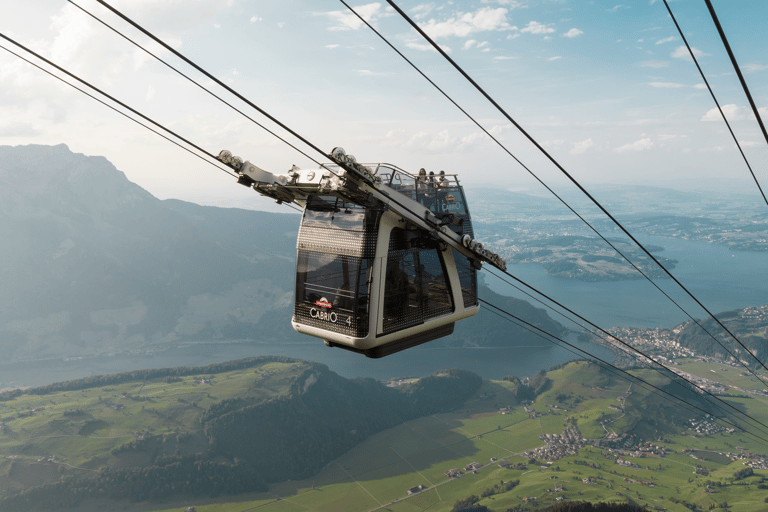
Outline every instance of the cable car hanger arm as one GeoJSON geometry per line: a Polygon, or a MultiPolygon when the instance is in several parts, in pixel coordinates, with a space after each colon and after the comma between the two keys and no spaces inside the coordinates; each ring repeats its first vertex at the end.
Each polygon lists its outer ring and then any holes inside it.
{"type": "Polygon", "coordinates": [[[305,206],[309,197],[319,195],[336,197],[366,207],[382,206],[399,214],[408,222],[423,230],[468,258],[480,269],[481,262],[486,262],[501,270],[506,270],[506,261],[497,254],[483,247],[481,243],[466,234],[462,236],[449,229],[445,220],[415,200],[388,186],[367,167],[358,163],[353,156],[347,155],[343,149],[337,147],[327,156],[340,168],[335,170],[325,167],[318,169],[300,169],[294,165],[286,174],[274,174],[236,156],[223,149],[216,158],[233,168],[238,175],[238,183],[253,189],[262,195],[273,198],[279,204],[285,202],[305,206]]]}

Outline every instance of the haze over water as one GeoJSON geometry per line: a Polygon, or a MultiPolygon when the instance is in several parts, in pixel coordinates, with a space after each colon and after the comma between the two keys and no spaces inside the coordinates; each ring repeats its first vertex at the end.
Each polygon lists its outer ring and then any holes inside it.
{"type": "MultiPolygon", "coordinates": [[[[764,279],[768,274],[768,255],[763,252],[733,251],[723,246],[705,242],[645,235],[637,237],[642,243],[660,246],[666,248],[658,255],[678,260],[678,264],[670,272],[713,313],[768,303],[768,291],[764,279]]],[[[540,265],[534,264],[510,265],[509,272],[602,327],[671,327],[690,319],[645,279],[617,281],[587,282],[548,275],[540,265]]],[[[657,284],[696,319],[704,318],[707,314],[697,305],[670,279],[656,279],[657,284]]],[[[486,284],[496,293],[532,300],[494,276],[486,276],[486,284]]],[[[550,311],[550,316],[568,327],[574,326],[550,311]]]]}
{"type": "MultiPolygon", "coordinates": [[[[268,343],[205,343],[183,344],[152,356],[123,354],[114,356],[88,357],[69,361],[51,360],[0,367],[0,388],[10,384],[34,386],[91,375],[170,366],[202,366],[216,362],[246,357],[275,354],[321,362],[344,377],[369,377],[380,379],[407,376],[423,376],[444,368],[460,368],[470,370],[486,378],[498,379],[506,375],[524,376],[580,356],[554,345],[507,348],[446,348],[424,345],[381,359],[370,359],[338,349],[328,349],[321,341],[307,337],[307,343],[274,344],[268,343]]],[[[640,241],[664,247],[663,256],[680,261],[671,272],[714,313],[768,303],[768,291],[761,276],[768,276],[768,258],[763,252],[738,252],[705,242],[646,236],[640,241]]],[[[512,265],[510,272],[601,326],[671,327],[689,319],[644,279],[608,282],[586,282],[550,276],[538,264],[512,265]]],[[[679,291],[670,279],[656,282],[697,319],[704,316],[701,310],[679,291]]],[[[530,299],[492,276],[485,276],[486,283],[497,293],[530,299]]],[[[572,335],[568,341],[607,361],[613,361],[611,350],[589,343],[577,343],[572,335]]],[[[550,311],[550,316],[567,327],[576,327],[550,311]]]]}

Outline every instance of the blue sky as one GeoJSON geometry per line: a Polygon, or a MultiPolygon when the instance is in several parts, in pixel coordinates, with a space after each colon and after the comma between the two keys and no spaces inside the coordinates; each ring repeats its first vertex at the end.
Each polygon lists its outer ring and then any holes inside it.
{"type": "MultiPolygon", "coordinates": [[[[587,183],[611,183],[741,191],[759,198],[751,177],[691,62],[661,0],[618,3],[580,0],[399,2],[404,9],[576,178],[587,183]]],[[[337,1],[159,0],[115,0],[114,5],[323,149],[341,146],[364,162],[387,161],[412,171],[421,167],[458,174],[465,184],[484,184],[542,192],[521,168],[337,1]]],[[[71,70],[214,153],[225,148],[273,172],[314,164],[137,50],[63,0],[37,0],[4,9],[0,30],[71,70]]],[[[268,201],[251,195],[225,175],[7,53],[0,50],[0,145],[67,143],[73,151],[106,156],[131,179],[159,197],[176,197],[217,204],[268,201]]],[[[384,2],[350,4],[547,182],[562,190],[568,189],[557,171],[519,133],[384,2]]],[[[720,101],[727,111],[764,188],[768,188],[765,144],[702,0],[677,0],[670,4],[720,101]]],[[[768,3],[760,1],[713,1],[758,106],[768,105],[768,59],[765,55],[768,3]]],[[[75,1],[228,98],[227,94],[91,0],[75,1]]]]}

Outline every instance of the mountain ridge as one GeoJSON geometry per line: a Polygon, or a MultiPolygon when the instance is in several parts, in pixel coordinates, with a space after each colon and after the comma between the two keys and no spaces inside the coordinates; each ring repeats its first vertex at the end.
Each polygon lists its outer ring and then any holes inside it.
{"type": "MultiPolygon", "coordinates": [[[[255,340],[273,342],[297,341],[305,339],[290,328],[295,270],[295,242],[299,224],[298,215],[204,206],[173,199],[159,200],[131,181],[104,158],[72,153],[66,145],[0,147],[0,235],[6,242],[0,249],[0,297],[7,307],[0,309],[0,358],[6,362],[133,352],[144,353],[181,341],[255,340]]],[[[458,323],[454,336],[433,343],[449,346],[544,344],[543,340],[482,310],[478,315],[486,319],[458,323]]],[[[542,328],[561,335],[565,328],[525,301],[493,295],[506,309],[523,310],[542,328]]]]}

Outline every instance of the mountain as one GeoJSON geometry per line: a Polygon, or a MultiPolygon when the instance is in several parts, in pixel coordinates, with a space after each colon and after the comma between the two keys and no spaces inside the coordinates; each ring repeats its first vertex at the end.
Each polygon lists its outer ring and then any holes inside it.
{"type": "Polygon", "coordinates": [[[244,337],[269,310],[290,302],[298,216],[205,207],[179,201],[161,201],[133,183],[104,158],[72,153],[66,146],[32,146],[0,147],[0,250],[0,299],[0,359],[8,360],[121,351],[186,338],[244,337]]]}
{"type": "Polygon", "coordinates": [[[0,394],[0,405],[9,408],[26,398],[44,397],[49,406],[4,417],[0,456],[0,510],[58,510],[79,505],[85,499],[107,498],[123,502],[210,496],[269,490],[266,484],[311,477],[337,458],[372,435],[412,419],[452,411],[476,393],[483,381],[478,375],[462,370],[445,370],[392,387],[371,379],[344,379],[321,364],[277,356],[244,359],[194,368],[169,368],[90,377],[43,387],[0,394]],[[50,451],[34,442],[49,443],[47,436],[32,437],[32,443],[20,448],[17,440],[29,432],[17,420],[33,422],[41,431],[63,433],[56,436],[102,439],[108,433],[107,443],[90,443],[88,449],[69,452],[65,442],[57,444],[49,461],[71,461],[59,471],[50,472],[50,465],[36,463],[26,455],[36,450],[50,451]]]}
{"type": "MultiPolygon", "coordinates": [[[[295,242],[300,220],[296,214],[278,214],[230,208],[207,207],[177,200],[160,200],[130,181],[105,158],[73,153],[64,144],[56,146],[0,146],[0,260],[0,359],[5,362],[139,351],[146,353],[173,342],[232,340],[287,341],[305,339],[290,328],[295,270],[295,242]]],[[[539,338],[483,310],[476,319],[458,323],[455,335],[435,343],[464,346],[546,343],[539,338]]],[[[545,329],[561,334],[566,329],[524,301],[493,295],[492,301],[505,309],[516,311],[545,329]]],[[[481,295],[488,298],[493,293],[483,288],[481,295]]]]}

